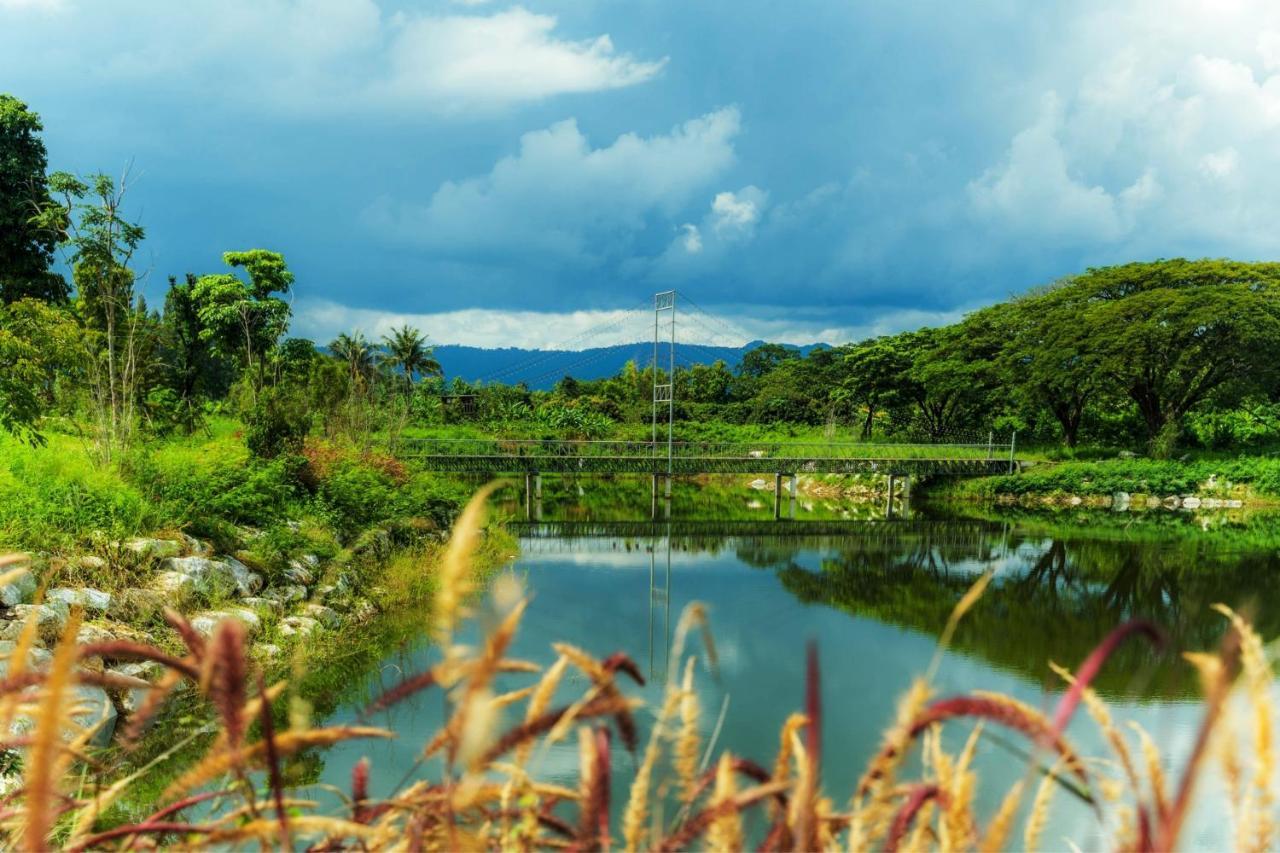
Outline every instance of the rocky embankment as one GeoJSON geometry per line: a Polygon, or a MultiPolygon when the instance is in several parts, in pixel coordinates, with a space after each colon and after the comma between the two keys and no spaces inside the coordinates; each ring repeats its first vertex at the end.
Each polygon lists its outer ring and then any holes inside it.
{"type": "MultiPolygon", "coordinates": [[[[166,607],[183,614],[198,633],[211,637],[222,620],[237,619],[252,642],[252,654],[266,665],[282,655],[290,643],[339,629],[346,623],[367,621],[377,613],[377,587],[361,592],[356,563],[384,557],[391,549],[388,534],[369,536],[362,546],[327,564],[314,554],[299,553],[268,581],[267,573],[250,567],[248,555],[217,554],[210,543],[182,535],[115,542],[98,553],[67,559],[38,554],[0,590],[0,678],[7,674],[24,625],[33,618],[38,630],[24,666],[41,667],[52,659],[51,649],[64,633],[74,607],[84,612],[76,640],[82,645],[122,640],[174,647],[177,637],[163,620],[166,607]],[[87,586],[51,586],[40,595],[38,578],[63,576],[108,578],[127,577],[129,582],[108,590],[87,586]]],[[[119,721],[138,710],[150,686],[164,675],[161,666],[106,657],[85,663],[133,680],[134,688],[106,689],[78,684],[77,723],[98,727],[93,743],[100,746],[110,743],[119,721]]],[[[245,543],[251,544],[257,531],[241,530],[245,543]]],[[[19,720],[14,726],[23,729],[29,723],[19,720]]]]}

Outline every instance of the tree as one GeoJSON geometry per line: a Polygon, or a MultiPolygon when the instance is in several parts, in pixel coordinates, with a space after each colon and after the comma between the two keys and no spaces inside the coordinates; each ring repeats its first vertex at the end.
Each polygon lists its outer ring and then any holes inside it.
{"type": "Polygon", "coordinates": [[[205,335],[194,293],[197,278],[189,273],[181,284],[171,275],[160,327],[159,358],[166,386],[173,394],[177,403],[176,421],[186,432],[192,433],[200,421],[201,402],[225,394],[229,383],[230,366],[205,335]]]}
{"type": "Polygon", "coordinates": [[[39,116],[18,99],[6,94],[0,94],[0,303],[11,303],[26,296],[53,302],[65,301],[69,292],[65,280],[50,270],[62,230],[56,221],[41,223],[41,213],[51,206],[46,172],[48,156],[40,134],[43,129],[39,116]]]}
{"type": "Polygon", "coordinates": [[[1096,329],[1082,319],[1083,306],[1079,305],[1068,286],[1060,284],[1041,292],[1029,295],[995,309],[1005,314],[1007,335],[999,356],[1003,380],[1010,389],[1017,389],[1050,413],[1057,422],[1065,445],[1072,448],[1077,446],[1086,413],[1091,405],[1107,393],[1111,384],[1100,369],[1100,352],[1095,345],[1096,329]]]}
{"type": "Polygon", "coordinates": [[[145,234],[143,227],[124,218],[123,205],[130,183],[128,170],[119,184],[106,174],[91,175],[87,182],[65,172],[56,172],[49,177],[50,198],[35,219],[39,228],[59,234],[58,241],[69,248],[78,305],[88,327],[94,332],[89,341],[95,355],[90,364],[89,379],[94,396],[102,447],[107,458],[128,445],[134,427],[142,336],[146,329],[146,314],[135,301],[135,274],[129,265],[145,234]]]}
{"type": "Polygon", "coordinates": [[[443,370],[440,364],[434,357],[431,348],[426,346],[426,336],[416,329],[404,325],[382,339],[387,352],[383,359],[385,363],[401,371],[406,381],[406,388],[410,390],[417,376],[443,376],[443,370]]]}
{"type": "Polygon", "coordinates": [[[58,373],[71,371],[81,358],[83,341],[80,328],[69,312],[31,298],[0,306],[0,428],[32,444],[44,443],[37,427],[38,420],[53,400],[54,386],[58,373]]]}
{"type": "Polygon", "coordinates": [[[835,391],[843,391],[843,397],[865,410],[860,431],[861,439],[866,440],[871,437],[875,418],[879,412],[902,403],[906,397],[908,373],[912,365],[910,354],[900,337],[881,337],[865,341],[853,347],[841,360],[845,377],[835,391]]]}
{"type": "Polygon", "coordinates": [[[359,330],[349,333],[341,333],[330,343],[328,348],[333,356],[346,365],[349,378],[354,387],[368,387],[377,373],[377,362],[373,345],[359,330]]]}
{"type": "Polygon", "coordinates": [[[799,358],[799,353],[794,349],[775,343],[765,343],[755,347],[743,354],[738,369],[739,375],[755,379],[761,378],[779,366],[782,362],[799,358]]]}
{"type": "Polygon", "coordinates": [[[282,254],[260,249],[223,253],[224,263],[233,268],[245,268],[249,277],[248,283],[232,272],[200,276],[192,290],[206,340],[216,341],[225,353],[239,352],[244,373],[248,380],[254,405],[264,382],[263,358],[277,343],[286,330],[291,312],[289,304],[274,294],[287,294],[295,278],[288,269],[282,254]]]}
{"type": "MultiPolygon", "coordinates": [[[[1165,453],[1175,445],[1186,415],[1213,395],[1221,404],[1233,405],[1251,391],[1269,389],[1275,382],[1280,354],[1280,264],[1234,265],[1209,281],[1138,291],[1119,300],[1093,304],[1087,318],[1100,371],[1119,385],[1136,405],[1154,451],[1165,453]]],[[[1217,266],[1223,262],[1201,262],[1217,266]]]]}

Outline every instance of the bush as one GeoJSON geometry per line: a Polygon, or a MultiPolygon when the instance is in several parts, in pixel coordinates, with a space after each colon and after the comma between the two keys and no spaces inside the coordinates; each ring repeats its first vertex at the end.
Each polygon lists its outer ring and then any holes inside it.
{"type": "Polygon", "coordinates": [[[246,419],[245,443],[250,452],[259,458],[271,459],[284,454],[296,454],[301,453],[303,442],[311,427],[311,417],[303,400],[272,391],[264,393],[246,419]]]}

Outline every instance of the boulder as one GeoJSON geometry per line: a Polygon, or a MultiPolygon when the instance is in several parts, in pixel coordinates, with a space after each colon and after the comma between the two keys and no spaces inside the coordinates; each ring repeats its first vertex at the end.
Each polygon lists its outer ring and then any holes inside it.
{"type": "Polygon", "coordinates": [[[77,606],[89,611],[104,613],[110,609],[113,596],[100,590],[86,587],[79,588],[56,588],[49,591],[46,597],[48,601],[55,601],[64,603],[70,607],[77,606]]]}
{"type": "Polygon", "coordinates": [[[197,632],[206,637],[211,637],[219,624],[228,619],[233,619],[239,622],[251,636],[259,631],[261,627],[261,619],[254,611],[243,607],[231,607],[223,610],[213,611],[208,611],[195,615],[190,621],[192,626],[197,632]]]}
{"type": "MultiPolygon", "coordinates": [[[[126,663],[112,668],[108,672],[145,682],[150,685],[155,683],[163,677],[166,671],[163,666],[152,661],[126,663]]],[[[124,715],[132,715],[143,705],[151,691],[150,687],[140,685],[132,688],[118,688],[116,699],[118,708],[124,715]]]]}
{"type": "Polygon", "coordinates": [[[24,569],[0,589],[0,603],[7,607],[11,607],[21,604],[28,604],[32,601],[37,588],[37,584],[34,574],[28,569],[24,569]]]}
{"type": "MultiPolygon", "coordinates": [[[[52,660],[53,653],[45,648],[33,647],[28,650],[26,666],[30,668],[47,667],[52,660]]],[[[0,640],[0,670],[7,673],[7,669],[16,647],[16,642],[8,640],[0,640]]]]}
{"type": "MultiPolygon", "coordinates": [[[[160,589],[126,588],[113,597],[110,615],[117,620],[133,624],[145,623],[160,615],[165,607],[180,603],[170,600],[160,589]]],[[[175,578],[186,578],[176,574],[175,578]]],[[[187,578],[186,582],[190,588],[190,582],[187,578]]],[[[176,582],[182,584],[182,580],[176,582]]]]}
{"type": "Polygon", "coordinates": [[[281,635],[288,637],[307,637],[321,627],[316,619],[304,616],[290,616],[283,620],[280,627],[281,635]]]}
{"type": "Polygon", "coordinates": [[[102,557],[95,555],[82,555],[74,560],[74,565],[83,570],[94,571],[98,571],[106,569],[108,565],[107,561],[102,557]]]}
{"type": "Polygon", "coordinates": [[[255,595],[263,586],[263,578],[251,570],[242,562],[232,557],[225,557],[220,561],[226,566],[240,596],[255,595]]]}
{"type": "Polygon", "coordinates": [[[118,639],[117,635],[109,629],[103,626],[92,623],[83,623],[77,632],[76,641],[80,646],[113,641],[118,639]]]}
{"type": "Polygon", "coordinates": [[[299,585],[304,587],[309,586],[314,583],[315,579],[313,574],[310,568],[298,560],[292,560],[283,572],[283,576],[290,584],[299,585]]]}
{"type": "Polygon", "coordinates": [[[1131,497],[1129,493],[1121,491],[1113,494],[1111,506],[1113,510],[1120,511],[1124,511],[1130,509],[1131,497]]]}
{"type": "MultiPolygon", "coordinates": [[[[72,698],[67,706],[70,712],[70,717],[76,728],[68,727],[63,733],[63,739],[68,742],[87,728],[94,728],[94,733],[88,745],[98,748],[106,747],[113,736],[118,715],[109,695],[101,687],[78,684],[68,688],[72,698]]],[[[10,726],[10,734],[21,736],[29,734],[35,725],[27,715],[17,715],[10,726]]],[[[28,665],[47,666],[53,655],[45,650],[32,650],[28,658],[28,665]]],[[[8,675],[9,662],[6,658],[0,660],[0,680],[8,675]]]]}
{"type": "Polygon", "coordinates": [[[1162,506],[1166,509],[1178,509],[1181,505],[1181,499],[1177,496],[1170,496],[1163,499],[1162,506]]]}
{"type": "Polygon", "coordinates": [[[262,578],[253,572],[241,562],[231,557],[216,559],[198,556],[168,558],[163,565],[167,571],[188,576],[192,580],[195,590],[206,593],[221,590],[234,591],[241,595],[252,595],[261,588],[262,578]]]}
{"type": "Polygon", "coordinates": [[[283,613],[283,606],[282,602],[276,599],[263,597],[248,597],[241,599],[241,604],[256,611],[264,612],[279,615],[283,613]]]}
{"type": "Polygon", "coordinates": [[[1192,495],[1193,496],[1188,496],[1182,499],[1182,507],[1186,509],[1196,509],[1201,507],[1202,503],[1201,499],[1199,497],[1192,495]]]}
{"type": "Polygon", "coordinates": [[[175,557],[182,552],[182,543],[174,540],[155,538],[135,538],[124,543],[123,547],[145,558],[160,559],[175,557]]]}
{"type": "Polygon", "coordinates": [[[252,651],[253,656],[266,660],[273,660],[281,656],[282,651],[278,645],[267,643],[254,644],[252,651]]]}
{"type": "Polygon", "coordinates": [[[317,621],[327,629],[334,629],[341,623],[341,619],[337,612],[330,608],[323,605],[313,603],[305,605],[302,611],[303,615],[311,618],[317,621]]]}
{"type": "Polygon", "coordinates": [[[43,604],[17,605],[10,609],[14,619],[5,626],[4,633],[0,635],[0,639],[17,640],[27,619],[34,613],[37,623],[37,632],[41,641],[49,645],[56,644],[66,626],[69,616],[69,608],[64,604],[55,602],[43,604]]]}
{"type": "Polygon", "coordinates": [[[272,588],[264,593],[263,597],[276,600],[283,604],[287,604],[291,602],[304,600],[307,596],[307,592],[305,587],[294,585],[287,585],[287,586],[272,588]]]}

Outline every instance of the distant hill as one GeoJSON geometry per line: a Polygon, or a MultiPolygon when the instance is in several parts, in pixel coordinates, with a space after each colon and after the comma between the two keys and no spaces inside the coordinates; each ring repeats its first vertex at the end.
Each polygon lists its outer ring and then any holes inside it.
{"type": "MultiPolygon", "coordinates": [[[[615,375],[630,359],[642,366],[647,365],[653,358],[652,341],[575,351],[508,348],[490,349],[460,345],[436,345],[434,355],[442,365],[447,379],[460,377],[468,381],[500,382],[506,384],[525,383],[534,390],[547,390],[567,374],[579,379],[596,379],[615,375]]],[[[676,345],[679,365],[686,366],[690,363],[709,364],[722,359],[732,369],[738,365],[744,353],[761,345],[763,341],[754,341],[742,347],[676,345]]],[[[789,347],[805,354],[826,344],[815,344],[802,347],[789,347]]],[[[660,352],[659,362],[665,364],[668,357],[664,347],[660,352]]]]}

